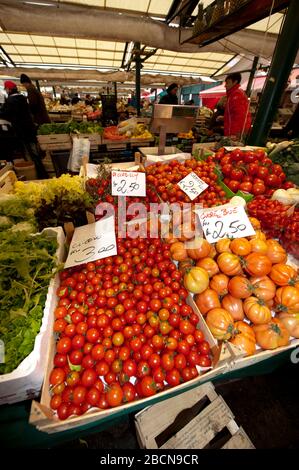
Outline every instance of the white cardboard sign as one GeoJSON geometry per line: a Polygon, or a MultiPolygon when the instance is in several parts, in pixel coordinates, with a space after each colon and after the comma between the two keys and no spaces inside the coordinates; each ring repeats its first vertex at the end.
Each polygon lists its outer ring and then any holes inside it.
{"type": "Polygon", "coordinates": [[[187,194],[191,201],[192,200],[193,200],[205,190],[208,186],[205,182],[198,177],[195,172],[191,172],[184,178],[178,183],[178,186],[187,194]]]}
{"type": "Polygon", "coordinates": [[[145,173],[141,172],[129,171],[122,171],[112,170],[111,174],[112,196],[121,196],[146,197],[146,182],[145,173]]]}
{"type": "Polygon", "coordinates": [[[79,227],[75,229],[72,239],[67,259],[65,265],[65,269],[74,266],[81,265],[87,262],[91,262],[117,254],[117,249],[115,231],[115,222],[114,217],[108,217],[100,220],[94,223],[79,227]]]}
{"type": "Polygon", "coordinates": [[[206,240],[211,243],[214,243],[223,238],[240,238],[254,235],[255,232],[243,207],[226,204],[226,205],[208,209],[198,210],[197,212],[206,240]]]}

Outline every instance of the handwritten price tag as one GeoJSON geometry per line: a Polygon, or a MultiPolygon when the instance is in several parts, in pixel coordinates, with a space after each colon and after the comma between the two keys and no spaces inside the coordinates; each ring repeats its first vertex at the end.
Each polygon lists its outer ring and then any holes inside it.
{"type": "Polygon", "coordinates": [[[207,184],[202,180],[193,172],[189,174],[178,183],[178,186],[187,194],[191,201],[192,200],[193,200],[200,194],[208,187],[208,184],[207,184]]]}
{"type": "Polygon", "coordinates": [[[112,180],[112,195],[117,196],[130,196],[137,197],[135,196],[146,197],[146,184],[145,173],[140,172],[128,171],[119,171],[113,170],[111,174],[112,180]]]}
{"type": "Polygon", "coordinates": [[[242,206],[233,206],[228,204],[226,205],[208,209],[198,210],[197,212],[206,240],[211,243],[214,243],[223,238],[238,238],[250,236],[256,234],[242,206]]]}
{"type": "Polygon", "coordinates": [[[79,227],[75,229],[69,251],[67,259],[65,264],[65,268],[71,267],[115,255],[117,254],[115,231],[115,224],[114,217],[109,217],[109,218],[98,221],[94,223],[79,227]]]}

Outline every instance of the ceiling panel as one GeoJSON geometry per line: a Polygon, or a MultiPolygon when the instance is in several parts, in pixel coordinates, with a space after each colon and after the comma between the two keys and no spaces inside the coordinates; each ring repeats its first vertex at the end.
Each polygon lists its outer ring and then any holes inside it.
{"type": "Polygon", "coordinates": [[[66,38],[54,37],[54,41],[57,46],[68,47],[76,47],[76,43],[74,38],[66,38]]]}
{"type": "Polygon", "coordinates": [[[76,57],[61,57],[61,63],[64,64],[71,64],[76,65],[80,62],[78,62],[78,58],[76,57]]]}
{"type": "Polygon", "coordinates": [[[29,46],[21,45],[17,45],[16,48],[19,54],[38,54],[38,52],[35,46],[29,46]]]}
{"type": "Polygon", "coordinates": [[[84,65],[95,66],[96,64],[96,59],[92,59],[82,58],[79,57],[79,63],[80,65],[84,65]]]}
{"type": "Polygon", "coordinates": [[[61,61],[60,57],[56,56],[58,57],[46,56],[42,56],[42,60],[44,63],[55,64],[61,64],[61,61]]]}
{"type": "Polygon", "coordinates": [[[76,39],[76,47],[79,48],[95,49],[96,47],[96,41],[94,40],[76,39]]]}
{"type": "Polygon", "coordinates": [[[166,16],[171,6],[172,2],[172,0],[151,0],[150,3],[148,11],[149,14],[154,15],[159,15],[166,16]]]}
{"type": "Polygon", "coordinates": [[[31,37],[32,42],[36,45],[41,46],[55,46],[54,38],[49,36],[44,36],[30,35],[31,37]]]}
{"type": "Polygon", "coordinates": [[[42,47],[36,46],[37,50],[40,55],[52,55],[56,56],[58,55],[57,50],[55,47],[42,47]]]}
{"type": "Polygon", "coordinates": [[[91,58],[95,59],[96,57],[96,52],[95,50],[81,49],[77,49],[78,56],[81,57],[87,58],[91,58]]]}
{"type": "Polygon", "coordinates": [[[20,34],[16,34],[8,33],[8,36],[12,43],[25,44],[33,44],[31,37],[28,33],[28,35],[20,34]]]}

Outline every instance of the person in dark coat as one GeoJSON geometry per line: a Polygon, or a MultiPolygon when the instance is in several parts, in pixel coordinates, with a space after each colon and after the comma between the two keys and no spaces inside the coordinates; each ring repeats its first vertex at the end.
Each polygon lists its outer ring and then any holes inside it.
{"type": "Polygon", "coordinates": [[[48,176],[44,167],[37,149],[36,129],[26,97],[18,92],[17,85],[13,82],[8,80],[4,82],[4,87],[8,96],[0,111],[0,119],[4,119],[10,122],[13,128],[16,137],[15,140],[15,149],[23,152],[26,158],[32,160],[35,164],[39,179],[40,178],[47,178],[48,176]]]}
{"type": "Polygon", "coordinates": [[[162,97],[159,102],[159,104],[163,104],[176,105],[178,104],[178,99],[177,94],[178,90],[178,86],[176,83],[172,83],[167,89],[167,94],[163,96],[162,97]]]}
{"type": "Polygon", "coordinates": [[[30,111],[33,117],[34,123],[39,126],[45,123],[49,123],[51,122],[47,112],[43,96],[40,92],[34,85],[29,77],[25,74],[21,74],[20,79],[21,84],[26,88],[28,95],[28,99],[30,111]]]}

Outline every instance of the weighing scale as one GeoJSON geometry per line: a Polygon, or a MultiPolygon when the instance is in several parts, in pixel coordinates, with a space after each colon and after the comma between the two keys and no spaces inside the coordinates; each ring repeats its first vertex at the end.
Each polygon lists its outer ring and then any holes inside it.
{"type": "MultiPolygon", "coordinates": [[[[155,104],[152,117],[150,124],[150,130],[155,133],[159,133],[159,147],[151,147],[150,149],[146,148],[145,150],[147,154],[161,155],[165,155],[166,136],[167,133],[171,133],[188,132],[195,123],[198,110],[198,106],[180,105],[173,105],[155,104]]],[[[180,151],[172,146],[173,151],[169,153],[176,153],[180,151]]]]}

